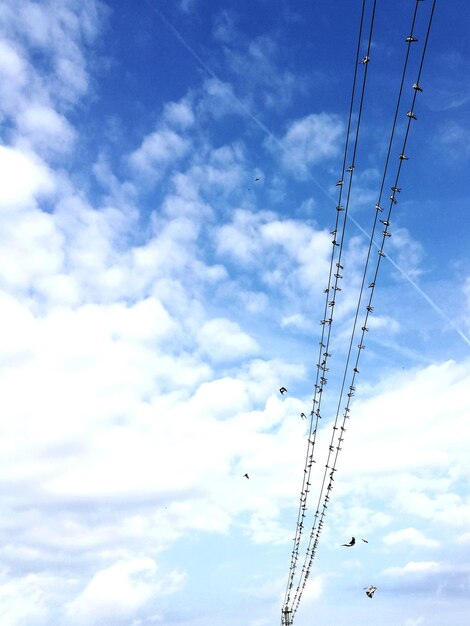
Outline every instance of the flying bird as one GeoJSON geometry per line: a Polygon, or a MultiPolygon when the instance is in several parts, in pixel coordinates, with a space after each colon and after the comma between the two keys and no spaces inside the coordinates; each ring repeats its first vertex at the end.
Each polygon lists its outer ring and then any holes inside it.
{"type": "Polygon", "coordinates": [[[282,395],[288,391],[285,387],[282,386],[279,390],[279,391],[281,394],[282,395]]]}
{"type": "Polygon", "coordinates": [[[356,542],[355,537],[352,537],[349,543],[345,544],[340,544],[345,547],[350,547],[354,546],[356,542]]]}
{"type": "Polygon", "coordinates": [[[244,477],[248,479],[249,479],[249,477],[248,473],[246,473],[242,476],[244,477]]]}
{"type": "Polygon", "coordinates": [[[260,177],[256,177],[254,180],[254,182],[256,182],[260,181],[260,177]]]}
{"type": "Polygon", "coordinates": [[[306,417],[305,413],[301,412],[303,413],[300,413],[300,416],[302,419],[306,419],[306,417]]]}
{"type": "Polygon", "coordinates": [[[370,598],[372,598],[377,588],[378,587],[372,586],[374,585],[370,585],[366,588],[364,588],[366,591],[366,595],[370,598]]]}
{"type": "Polygon", "coordinates": [[[368,543],[369,543],[368,540],[364,539],[362,539],[363,542],[368,543]]]}

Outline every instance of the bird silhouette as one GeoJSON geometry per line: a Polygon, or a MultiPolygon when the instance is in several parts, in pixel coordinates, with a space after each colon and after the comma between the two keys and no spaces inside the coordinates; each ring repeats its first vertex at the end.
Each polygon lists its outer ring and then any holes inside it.
{"type": "Polygon", "coordinates": [[[302,412],[301,414],[300,412],[300,416],[302,419],[306,419],[306,415],[302,412]]]}
{"type": "Polygon", "coordinates": [[[377,588],[378,587],[372,586],[374,585],[370,585],[366,588],[364,588],[366,591],[366,595],[370,598],[372,598],[377,588]]]}
{"type": "Polygon", "coordinates": [[[281,394],[282,395],[288,391],[285,387],[282,386],[279,390],[279,391],[281,394]]]}
{"type": "Polygon", "coordinates": [[[340,544],[345,547],[350,547],[354,546],[356,542],[355,537],[352,537],[349,543],[345,544],[340,544]]]}
{"type": "Polygon", "coordinates": [[[369,543],[368,540],[362,538],[362,541],[365,543],[369,543]]]}
{"type": "Polygon", "coordinates": [[[422,92],[423,90],[419,84],[418,83],[414,83],[412,86],[414,90],[418,92],[422,92]]]}
{"type": "Polygon", "coordinates": [[[244,477],[248,479],[249,479],[249,477],[248,473],[246,473],[242,476],[244,477]]]}
{"type": "Polygon", "coordinates": [[[360,64],[364,64],[364,65],[368,63],[370,61],[370,57],[366,55],[367,56],[364,56],[360,62],[360,64]]]}
{"type": "Polygon", "coordinates": [[[408,43],[413,43],[418,41],[418,39],[412,36],[408,36],[410,37],[407,37],[405,41],[408,43]]]}

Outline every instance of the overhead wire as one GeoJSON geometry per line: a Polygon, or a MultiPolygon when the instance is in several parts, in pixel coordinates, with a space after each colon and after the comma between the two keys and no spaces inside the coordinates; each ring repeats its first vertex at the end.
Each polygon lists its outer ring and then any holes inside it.
{"type": "MultiPolygon", "coordinates": [[[[336,240],[339,224],[340,210],[336,214],[336,221],[334,229],[330,232],[333,236],[328,279],[328,285],[325,291],[326,295],[324,309],[319,353],[317,363],[317,372],[314,387],[315,391],[310,416],[309,425],[308,442],[305,461],[303,478],[293,547],[286,589],[283,604],[285,611],[289,611],[290,594],[293,584],[303,529],[310,483],[311,469],[314,462],[313,457],[316,435],[320,413],[319,407],[315,410],[315,405],[320,402],[317,398],[322,392],[326,379],[321,373],[326,374],[326,362],[329,355],[324,342],[326,325],[331,320],[327,318],[329,299],[329,291],[331,286],[335,256],[335,249],[338,244],[336,240]],[[325,358],[322,364],[322,354],[325,358]]],[[[366,0],[363,0],[358,35],[354,73],[351,94],[346,136],[341,175],[341,181],[343,181],[346,168],[349,141],[356,88],[357,75],[365,10],[366,0]]],[[[341,206],[343,187],[342,183],[339,187],[338,203],[337,208],[341,206]]]]}
{"type": "MultiPolygon", "coordinates": [[[[372,300],[381,260],[385,255],[383,251],[386,239],[391,236],[388,229],[393,208],[397,201],[394,195],[399,192],[398,184],[401,170],[405,157],[406,146],[411,123],[416,117],[413,112],[418,89],[414,89],[414,93],[410,110],[407,115],[408,122],[402,147],[386,220],[381,220],[385,227],[382,233],[382,241],[379,249],[373,281],[368,285],[371,289],[370,296],[366,307],[361,336],[352,373],[341,425],[339,426],[339,414],[351,357],[355,334],[374,237],[378,214],[384,211],[380,205],[386,178],[391,150],[393,143],[410,51],[410,44],[415,42],[413,35],[418,7],[420,0],[416,0],[415,9],[409,34],[406,40],[408,44],[402,71],[402,75],[382,178],[378,200],[365,263],[344,371],[332,434],[328,450],[328,454],[310,538],[301,575],[290,611],[290,624],[292,624],[312,565],[323,524],[325,513],[330,497],[338,457],[344,437],[346,419],[350,417],[350,403],[355,391],[355,379],[359,371],[358,367],[361,353],[364,348],[364,336],[368,329],[367,325],[369,314],[373,311],[372,300]],[[325,484],[327,484],[326,493],[323,497],[325,484]],[[333,462],[329,459],[334,455],[333,462]]],[[[433,3],[416,83],[418,86],[424,61],[436,0],[433,3]]],[[[283,611],[287,610],[287,605],[283,604],[283,611]]],[[[328,326],[331,333],[331,322],[328,326]]]]}
{"type": "MultiPolygon", "coordinates": [[[[283,606],[287,610],[289,606],[292,587],[299,554],[300,543],[303,532],[311,474],[318,422],[321,417],[322,392],[327,382],[327,363],[330,356],[329,349],[337,292],[341,290],[338,283],[342,278],[341,272],[344,268],[341,264],[352,185],[359,134],[361,123],[367,77],[367,73],[375,16],[376,0],[373,1],[367,45],[367,52],[362,61],[364,68],[351,160],[348,171],[346,167],[355,96],[365,10],[366,2],[364,0],[362,4],[353,80],[341,177],[337,184],[339,188],[338,204],[336,206],[336,221],[333,232],[332,248],[323,317],[321,321],[322,331],[318,358],[312,410],[310,416],[310,429],[307,441],[307,451],[294,542],[286,591],[283,606]],[[346,170],[350,173],[346,197],[345,206],[341,204],[346,170]],[[333,274],[336,247],[338,247],[338,253],[335,273],[333,274]],[[340,216],[343,212],[343,220],[340,228],[340,216]],[[339,230],[341,234],[337,241],[339,230]]],[[[292,603],[295,607],[301,597],[309,571],[305,564],[311,549],[311,534],[309,545],[292,603]]],[[[292,615],[292,620],[295,613],[294,608],[292,615]]],[[[323,520],[319,522],[321,528],[323,520]]]]}
{"type": "MultiPolygon", "coordinates": [[[[325,362],[322,366],[322,352],[326,346],[324,341],[329,299],[328,293],[330,289],[332,280],[336,245],[337,247],[336,235],[338,231],[340,211],[336,212],[336,221],[334,229],[330,232],[333,236],[328,279],[328,285],[325,290],[326,294],[319,353],[317,363],[317,372],[314,387],[315,391],[310,416],[309,425],[308,442],[305,461],[303,478],[293,547],[286,589],[283,604],[287,611],[290,600],[290,591],[293,586],[293,581],[297,564],[299,548],[303,530],[306,507],[310,484],[311,469],[314,462],[313,457],[317,429],[320,416],[319,407],[315,411],[315,404],[319,403],[317,396],[321,394],[326,378],[319,373],[326,373],[326,362],[328,355],[327,348],[324,352],[325,362]]],[[[341,176],[341,181],[344,180],[347,158],[356,87],[357,75],[365,10],[366,0],[363,0],[358,34],[354,73],[351,94],[341,176]]],[[[339,185],[338,207],[341,207],[343,185],[339,185]]]]}

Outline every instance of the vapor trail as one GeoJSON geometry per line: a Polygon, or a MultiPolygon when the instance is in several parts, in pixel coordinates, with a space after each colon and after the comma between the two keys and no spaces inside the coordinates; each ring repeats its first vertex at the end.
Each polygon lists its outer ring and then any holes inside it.
{"type": "MultiPolygon", "coordinates": [[[[433,301],[429,295],[424,292],[414,280],[387,254],[386,258],[412,286],[428,303],[460,336],[470,347],[470,340],[464,333],[446,313],[433,301]]],[[[350,215],[348,216],[355,225],[368,239],[370,237],[360,224],[350,215]]],[[[381,249],[375,241],[373,243],[377,249],[381,249]]]]}
{"type": "Polygon", "coordinates": [[[183,36],[159,9],[146,0],[146,3],[153,12],[158,15],[182,45],[206,72],[211,77],[219,83],[235,101],[249,118],[282,149],[286,150],[282,144],[272,133],[265,124],[262,123],[257,117],[253,115],[247,107],[226,85],[187,42],[183,36]]]}
{"type": "MultiPolygon", "coordinates": [[[[233,92],[226,85],[187,42],[183,36],[160,10],[149,2],[149,0],[145,0],[150,9],[160,18],[171,31],[184,48],[185,48],[207,74],[218,82],[237,103],[241,109],[283,152],[289,153],[282,143],[269,129],[265,124],[261,122],[233,92]]],[[[435,311],[442,318],[455,330],[468,346],[470,346],[470,340],[460,328],[455,323],[419,286],[387,253],[387,259],[435,311]]],[[[324,187],[314,179],[312,179],[317,188],[324,194],[329,201],[336,202],[324,187]]],[[[348,216],[358,229],[369,239],[369,235],[355,219],[352,215],[348,216]]],[[[374,245],[378,248],[377,244],[374,241],[374,245]]]]}

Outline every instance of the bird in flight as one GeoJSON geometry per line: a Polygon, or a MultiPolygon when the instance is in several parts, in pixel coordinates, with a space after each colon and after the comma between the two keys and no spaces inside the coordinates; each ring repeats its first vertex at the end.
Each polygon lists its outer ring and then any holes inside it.
{"type": "Polygon", "coordinates": [[[279,391],[281,394],[282,395],[288,391],[285,387],[282,386],[279,390],[279,391]]]}
{"type": "Polygon", "coordinates": [[[254,182],[256,182],[260,181],[260,177],[256,177],[254,180],[254,182]]]}
{"type": "Polygon", "coordinates": [[[350,547],[354,546],[356,542],[355,537],[352,537],[349,543],[345,544],[340,544],[345,547],[350,547]]]}
{"type": "Polygon", "coordinates": [[[301,412],[303,413],[300,413],[300,416],[302,419],[306,419],[306,417],[305,413],[301,412]]]}
{"type": "Polygon", "coordinates": [[[377,588],[378,587],[372,586],[374,585],[370,585],[366,588],[364,588],[366,591],[366,595],[370,598],[372,598],[377,588]]]}
{"type": "Polygon", "coordinates": [[[243,477],[247,478],[248,480],[249,478],[249,477],[248,473],[245,473],[243,477]]]}
{"type": "Polygon", "coordinates": [[[368,543],[369,543],[368,540],[364,539],[362,539],[363,542],[368,543]]]}

